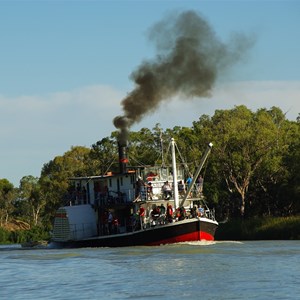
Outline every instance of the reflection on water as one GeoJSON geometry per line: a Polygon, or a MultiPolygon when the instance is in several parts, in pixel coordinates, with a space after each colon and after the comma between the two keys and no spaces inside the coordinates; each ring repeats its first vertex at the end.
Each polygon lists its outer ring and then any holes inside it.
{"type": "Polygon", "coordinates": [[[38,249],[24,250],[17,245],[7,246],[0,246],[0,255],[1,271],[0,275],[1,299],[133,299],[137,298],[162,299],[264,299],[297,299],[300,291],[299,285],[300,271],[298,264],[300,249],[300,241],[263,241],[245,242],[223,241],[221,242],[193,242],[151,247],[103,248],[77,249],[38,249]]]}

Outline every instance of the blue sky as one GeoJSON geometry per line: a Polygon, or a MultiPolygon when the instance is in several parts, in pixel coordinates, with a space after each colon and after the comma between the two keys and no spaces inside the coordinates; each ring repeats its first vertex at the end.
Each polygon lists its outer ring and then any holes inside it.
{"type": "Polygon", "coordinates": [[[242,61],[233,66],[230,73],[216,82],[210,98],[192,99],[183,99],[176,97],[164,103],[152,114],[147,116],[131,129],[138,130],[143,127],[153,128],[159,122],[163,129],[179,126],[190,126],[203,114],[213,115],[216,109],[230,109],[237,105],[243,104],[254,111],[259,108],[279,106],[290,120],[295,120],[300,112],[300,40],[299,36],[300,20],[300,1],[125,1],[1,1],[0,3],[0,77],[0,178],[6,178],[17,187],[22,177],[28,175],[39,176],[43,164],[69,150],[71,146],[81,145],[88,147],[114,131],[113,118],[122,113],[120,102],[135,87],[129,76],[143,61],[154,59],[156,53],[155,47],[148,39],[149,28],[173,11],[195,10],[207,20],[220,40],[227,42],[233,32],[241,32],[256,39],[255,44],[242,61]]]}

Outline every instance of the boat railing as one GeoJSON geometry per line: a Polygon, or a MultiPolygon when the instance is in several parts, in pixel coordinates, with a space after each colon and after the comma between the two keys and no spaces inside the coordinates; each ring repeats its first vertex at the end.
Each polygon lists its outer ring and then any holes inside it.
{"type": "Polygon", "coordinates": [[[97,193],[95,196],[95,205],[98,206],[112,205],[126,203],[131,202],[132,200],[133,191],[131,189],[127,189],[129,190],[117,191],[111,190],[105,193],[97,193]]]}
{"type": "Polygon", "coordinates": [[[88,202],[88,198],[86,193],[82,192],[73,191],[68,193],[64,196],[63,201],[65,206],[79,205],[83,204],[87,204],[88,202]]]}
{"type": "Polygon", "coordinates": [[[214,221],[216,220],[215,217],[215,213],[214,209],[205,209],[204,212],[204,217],[205,217],[209,219],[214,221]]]}

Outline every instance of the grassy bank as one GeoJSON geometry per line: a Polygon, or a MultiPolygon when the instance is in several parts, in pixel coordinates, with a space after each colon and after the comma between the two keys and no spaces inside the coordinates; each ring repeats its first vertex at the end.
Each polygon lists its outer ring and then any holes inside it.
{"type": "MultiPolygon", "coordinates": [[[[290,217],[272,217],[258,218],[246,220],[233,220],[219,224],[215,237],[216,240],[300,240],[300,216],[294,216],[290,217]]],[[[50,240],[49,232],[40,227],[36,227],[26,230],[10,231],[0,227],[0,244],[21,243],[31,240],[50,240]]]]}
{"type": "Polygon", "coordinates": [[[48,232],[44,229],[40,227],[36,226],[28,230],[19,230],[11,231],[0,227],[0,244],[10,244],[23,243],[28,241],[49,240],[50,237],[48,232]]]}
{"type": "Polygon", "coordinates": [[[216,240],[300,240],[300,216],[293,216],[291,217],[270,217],[258,218],[247,220],[235,220],[229,221],[225,223],[220,224],[215,236],[216,240]]]}

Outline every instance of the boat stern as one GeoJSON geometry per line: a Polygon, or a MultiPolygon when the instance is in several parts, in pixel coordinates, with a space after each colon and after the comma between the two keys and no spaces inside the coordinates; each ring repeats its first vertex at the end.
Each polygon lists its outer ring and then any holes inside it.
{"type": "Polygon", "coordinates": [[[55,215],[52,241],[62,241],[79,240],[91,237],[97,235],[97,228],[96,217],[94,211],[91,206],[87,204],[88,205],[72,206],[68,206],[62,207],[58,209],[55,215]]]}

